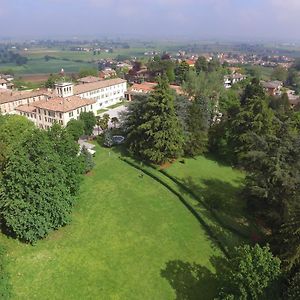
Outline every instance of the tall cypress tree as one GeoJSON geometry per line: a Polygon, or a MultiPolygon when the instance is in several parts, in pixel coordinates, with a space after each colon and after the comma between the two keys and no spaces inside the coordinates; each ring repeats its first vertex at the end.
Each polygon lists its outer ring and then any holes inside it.
{"type": "Polygon", "coordinates": [[[159,164],[178,157],[183,154],[183,134],[182,129],[174,108],[174,97],[166,77],[158,79],[158,84],[155,89],[149,97],[143,108],[143,115],[139,117],[137,126],[131,126],[131,131],[129,128],[129,140],[131,150],[142,158],[149,161],[159,164]]]}

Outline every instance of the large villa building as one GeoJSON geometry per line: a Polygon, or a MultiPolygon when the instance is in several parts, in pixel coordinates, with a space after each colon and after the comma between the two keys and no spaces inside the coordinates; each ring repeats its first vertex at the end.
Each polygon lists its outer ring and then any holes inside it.
{"type": "Polygon", "coordinates": [[[16,92],[9,90],[4,90],[0,92],[0,109],[3,114],[17,114],[25,116],[36,124],[37,127],[46,129],[50,127],[56,122],[64,126],[72,119],[78,119],[81,112],[87,112],[92,111],[97,116],[97,111],[104,108],[117,103],[124,99],[127,88],[127,84],[126,80],[117,78],[115,79],[98,81],[75,85],[72,83],[57,83],[54,90],[43,89],[30,92],[16,92]]]}

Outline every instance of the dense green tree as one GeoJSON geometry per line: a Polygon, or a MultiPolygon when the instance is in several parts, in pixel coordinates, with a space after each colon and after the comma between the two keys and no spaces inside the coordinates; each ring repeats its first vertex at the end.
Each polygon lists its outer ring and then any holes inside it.
{"type": "Polygon", "coordinates": [[[274,114],[268,106],[267,102],[263,99],[257,98],[252,99],[250,98],[231,122],[231,128],[230,132],[231,140],[232,147],[236,156],[240,161],[241,164],[243,159],[246,154],[250,151],[256,149],[257,142],[256,137],[261,137],[272,134],[274,131],[274,114]]]}
{"type": "Polygon", "coordinates": [[[195,69],[197,74],[200,74],[202,72],[207,72],[208,70],[208,63],[205,57],[201,56],[200,56],[195,63],[195,69]]]}
{"type": "Polygon", "coordinates": [[[221,65],[218,59],[214,58],[212,60],[208,62],[208,72],[215,72],[219,70],[221,66],[221,65]]]}
{"type": "Polygon", "coordinates": [[[51,231],[69,223],[71,208],[73,204],[73,200],[70,193],[70,189],[66,185],[67,177],[60,160],[59,156],[55,151],[47,133],[36,129],[31,135],[26,137],[19,147],[15,148],[10,156],[5,168],[1,182],[2,188],[0,198],[0,202],[1,216],[4,224],[13,235],[22,240],[33,243],[39,239],[44,237],[51,231]]]}
{"type": "Polygon", "coordinates": [[[0,173],[3,169],[4,165],[12,150],[17,147],[20,142],[26,134],[30,133],[34,128],[34,124],[25,117],[16,115],[7,115],[3,116],[0,116],[0,173]]]}
{"type": "Polygon", "coordinates": [[[71,119],[68,123],[66,127],[66,129],[71,136],[73,137],[74,141],[78,141],[80,137],[84,134],[84,122],[81,120],[71,119]]]}
{"type": "Polygon", "coordinates": [[[46,88],[52,88],[50,89],[54,88],[55,84],[61,80],[61,75],[57,74],[50,74],[47,80],[44,85],[45,85],[46,88]]]}
{"type": "Polygon", "coordinates": [[[298,70],[294,68],[290,68],[288,72],[287,83],[289,86],[295,90],[297,94],[300,94],[300,77],[299,70],[298,70]]]}
{"type": "Polygon", "coordinates": [[[185,81],[190,68],[186,61],[183,61],[177,65],[175,69],[175,71],[176,83],[181,84],[185,81]]]}
{"type": "Polygon", "coordinates": [[[94,168],[95,164],[93,160],[92,154],[83,146],[82,150],[81,151],[80,158],[82,162],[83,166],[83,173],[85,174],[89,172],[94,168]]]}
{"type": "Polygon", "coordinates": [[[296,195],[295,203],[290,204],[288,216],[279,232],[275,237],[274,242],[274,248],[279,255],[283,263],[284,268],[287,270],[297,269],[300,264],[300,212],[299,205],[300,195],[300,191],[295,191],[296,195]],[[295,207],[294,208],[295,204],[299,207],[295,207]]]}
{"type": "Polygon", "coordinates": [[[190,71],[187,76],[187,80],[184,82],[183,87],[184,91],[192,98],[199,97],[197,96],[205,97],[211,101],[211,107],[218,105],[220,97],[224,92],[223,79],[223,74],[220,72],[204,73],[200,73],[198,76],[195,71],[190,71]]]}
{"type": "Polygon", "coordinates": [[[107,130],[104,134],[104,146],[109,147],[109,148],[113,146],[114,144],[113,140],[113,136],[111,130],[107,130]]]}
{"type": "Polygon", "coordinates": [[[89,76],[93,76],[97,77],[98,75],[98,70],[93,68],[89,68],[91,69],[81,69],[79,72],[78,77],[81,78],[89,76]]]}
{"type": "Polygon", "coordinates": [[[98,127],[98,134],[100,131],[99,129],[101,128],[102,131],[106,131],[108,129],[109,125],[110,118],[109,114],[105,114],[102,116],[97,116],[96,119],[96,124],[98,127]]]}
{"type": "Polygon", "coordinates": [[[143,108],[139,105],[130,108],[125,121],[125,127],[127,131],[129,147],[133,153],[149,161],[160,164],[172,159],[176,158],[182,154],[183,138],[182,129],[174,108],[174,97],[166,78],[161,78],[153,93],[148,98],[147,102],[143,101],[144,105],[143,108]]]}
{"type": "Polygon", "coordinates": [[[246,86],[246,87],[241,99],[241,104],[244,105],[245,105],[248,100],[256,98],[263,99],[265,99],[265,93],[262,86],[261,85],[259,79],[255,78],[246,86]]]}
{"type": "Polygon", "coordinates": [[[273,281],[277,279],[281,272],[280,269],[280,260],[272,255],[268,246],[262,248],[257,244],[253,247],[247,245],[235,248],[230,258],[224,267],[221,280],[222,280],[222,288],[219,295],[219,299],[235,299],[246,300],[251,299],[256,300],[261,298],[265,290],[273,281]]]}
{"type": "Polygon", "coordinates": [[[288,95],[285,93],[284,93],[280,96],[274,96],[270,97],[269,102],[269,106],[275,111],[278,116],[283,115],[287,115],[290,110],[290,105],[288,95]]]}
{"type": "Polygon", "coordinates": [[[287,294],[287,300],[296,300],[300,299],[300,272],[299,272],[295,274],[291,280],[290,280],[288,289],[287,294]]]}
{"type": "Polygon", "coordinates": [[[58,124],[54,124],[48,131],[48,135],[53,145],[53,148],[59,156],[61,165],[66,173],[66,178],[65,182],[70,191],[71,195],[75,195],[79,192],[80,176],[83,173],[81,161],[78,155],[79,151],[79,145],[75,142],[73,138],[65,128],[63,128],[58,124]]]}
{"type": "Polygon", "coordinates": [[[119,123],[119,119],[116,117],[112,117],[111,120],[111,122],[114,126],[115,129],[118,123],[119,123]]]}
{"type": "Polygon", "coordinates": [[[150,75],[153,80],[154,80],[158,79],[156,78],[163,75],[168,77],[169,82],[173,82],[175,79],[175,72],[174,74],[175,65],[173,61],[169,58],[163,59],[158,56],[157,55],[154,59],[148,62],[147,67],[150,75]]]}
{"type": "Polygon", "coordinates": [[[82,112],[80,115],[79,119],[83,121],[84,125],[84,133],[89,136],[92,135],[94,128],[96,124],[96,118],[93,112],[82,112]]]}
{"type": "Polygon", "coordinates": [[[227,89],[226,91],[221,94],[219,101],[219,109],[222,114],[227,116],[231,116],[231,112],[233,112],[233,110],[237,110],[236,111],[240,109],[240,96],[239,91],[232,89],[227,89]]]}
{"type": "Polygon", "coordinates": [[[279,66],[277,66],[273,71],[271,75],[271,78],[274,80],[278,80],[284,82],[286,81],[288,76],[288,72],[286,68],[279,66]]]}
{"type": "Polygon", "coordinates": [[[263,218],[265,223],[272,229],[272,232],[277,232],[280,227],[284,222],[287,209],[290,204],[296,201],[297,191],[300,191],[300,181],[299,170],[300,166],[299,151],[299,140],[290,129],[287,123],[281,122],[279,127],[274,135],[267,135],[263,136],[253,135],[254,139],[253,149],[248,151],[244,158],[244,164],[248,172],[246,178],[246,182],[244,194],[248,201],[249,208],[257,215],[263,218]]]}
{"type": "Polygon", "coordinates": [[[202,154],[206,151],[208,140],[208,131],[211,119],[209,104],[205,97],[197,97],[189,107],[188,112],[186,123],[187,125],[187,132],[184,149],[186,154],[190,156],[194,156],[202,154]]]}

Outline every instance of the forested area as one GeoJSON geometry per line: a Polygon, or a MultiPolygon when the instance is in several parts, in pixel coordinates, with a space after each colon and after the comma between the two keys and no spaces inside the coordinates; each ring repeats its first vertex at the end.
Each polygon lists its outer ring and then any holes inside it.
{"type": "Polygon", "coordinates": [[[27,64],[28,59],[25,57],[6,48],[2,47],[2,49],[0,46],[0,63],[7,64],[5,63],[10,63],[15,64],[19,66],[26,64],[27,64]]]}

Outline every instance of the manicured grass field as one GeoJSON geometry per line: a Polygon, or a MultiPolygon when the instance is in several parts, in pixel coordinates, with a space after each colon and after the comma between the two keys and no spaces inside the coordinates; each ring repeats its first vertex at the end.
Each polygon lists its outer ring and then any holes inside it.
{"type": "MultiPolygon", "coordinates": [[[[50,234],[47,239],[39,242],[34,246],[26,245],[1,235],[0,242],[7,247],[10,261],[9,269],[13,286],[14,299],[186,299],[212,299],[215,292],[214,269],[210,261],[213,257],[222,255],[220,251],[211,240],[204,229],[195,218],[174,195],[156,181],[138,171],[119,159],[117,154],[110,150],[97,147],[96,166],[92,173],[84,178],[79,198],[74,210],[72,224],[50,234]]],[[[203,170],[199,170],[203,175],[208,164],[203,160],[203,170]]],[[[214,176],[220,177],[225,174],[216,171],[214,176]]],[[[177,165],[170,168],[176,170],[177,165]]]]}
{"type": "Polygon", "coordinates": [[[184,163],[177,161],[164,171],[180,182],[186,187],[201,198],[203,203],[209,208],[213,210],[214,213],[221,222],[223,224],[245,237],[252,238],[261,234],[254,221],[248,215],[246,208],[246,203],[240,195],[244,181],[245,174],[237,170],[233,169],[229,166],[223,165],[212,159],[202,156],[192,159],[185,159],[184,163]]]}

